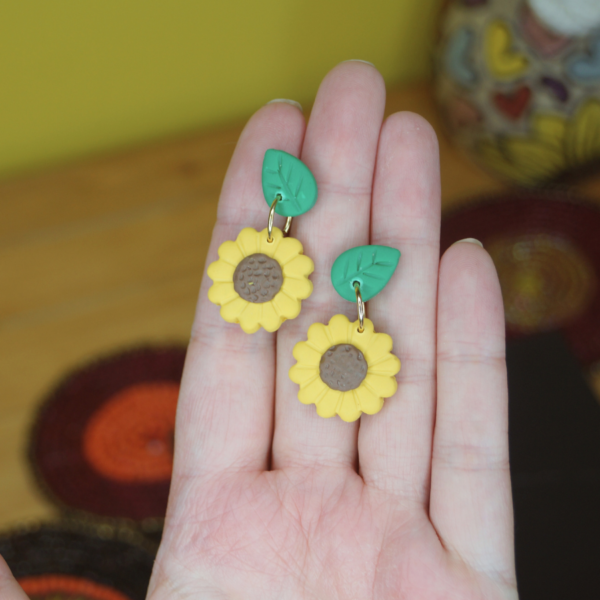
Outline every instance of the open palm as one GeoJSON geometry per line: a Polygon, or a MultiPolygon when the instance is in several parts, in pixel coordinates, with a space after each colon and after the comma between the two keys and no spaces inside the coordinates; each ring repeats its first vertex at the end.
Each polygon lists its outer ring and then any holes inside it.
{"type": "Polygon", "coordinates": [[[175,466],[165,532],[150,587],[150,598],[253,599],[477,599],[516,598],[507,440],[507,404],[502,305],[496,274],[487,253],[474,243],[455,244],[439,262],[440,197],[437,142],[431,127],[416,114],[396,113],[382,123],[386,93],[380,74],[367,63],[344,62],[327,75],[320,89],[307,127],[300,110],[286,103],[271,103],[254,114],[240,138],[225,181],[208,261],[216,260],[218,246],[247,226],[265,228],[267,212],[260,181],[264,151],[276,147],[302,158],[316,176],[320,199],[310,212],[298,218],[293,231],[315,263],[314,291],[297,319],[284,323],[278,333],[245,334],[238,325],[225,324],[207,297],[209,282],[205,276],[184,374],[178,414],[175,466]],[[389,286],[367,306],[376,329],[390,334],[402,363],[398,391],[378,414],[350,423],[317,417],[314,407],[297,402],[297,386],[288,379],[294,343],[305,338],[311,322],[325,322],[337,312],[356,319],[356,307],[338,297],[328,278],[333,260],[347,248],[368,243],[389,245],[402,250],[401,262],[389,286]]]}

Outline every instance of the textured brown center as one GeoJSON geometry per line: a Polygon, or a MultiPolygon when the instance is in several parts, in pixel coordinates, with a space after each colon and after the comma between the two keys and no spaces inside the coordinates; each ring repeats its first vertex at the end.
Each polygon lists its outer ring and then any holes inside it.
{"type": "Polygon", "coordinates": [[[283,279],[281,267],[277,261],[261,253],[257,253],[246,257],[239,263],[234,273],[234,289],[244,300],[254,303],[263,303],[272,300],[281,288],[283,279]]]}
{"type": "Polygon", "coordinates": [[[340,391],[348,391],[357,388],[366,377],[368,366],[363,354],[355,346],[348,344],[340,344],[329,348],[323,355],[320,362],[320,378],[332,389],[340,391]]]}

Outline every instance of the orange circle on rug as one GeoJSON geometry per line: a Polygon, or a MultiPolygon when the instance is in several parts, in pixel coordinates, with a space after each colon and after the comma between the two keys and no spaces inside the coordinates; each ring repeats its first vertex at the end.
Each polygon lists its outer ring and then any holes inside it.
{"type": "Polygon", "coordinates": [[[147,482],[169,481],[172,472],[174,433],[176,408],[179,391],[179,384],[168,382],[149,382],[131,385],[113,395],[89,420],[83,434],[83,453],[93,468],[102,475],[110,479],[125,482],[147,482]]]}
{"type": "Polygon", "coordinates": [[[130,600],[130,598],[122,593],[109,587],[84,578],[69,575],[57,574],[46,574],[35,576],[29,576],[17,579],[19,584],[31,600],[130,600]]]}

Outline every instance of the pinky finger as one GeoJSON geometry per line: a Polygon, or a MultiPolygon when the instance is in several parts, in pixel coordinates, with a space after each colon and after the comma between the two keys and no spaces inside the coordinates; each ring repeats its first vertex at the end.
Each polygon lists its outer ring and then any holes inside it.
{"type": "Polygon", "coordinates": [[[430,517],[445,546],[475,570],[510,586],[515,586],[512,508],[508,453],[508,399],[506,374],[503,305],[497,275],[489,255],[475,243],[457,243],[446,252],[440,266],[438,298],[437,359],[437,409],[433,448],[430,508],[430,517]]]}
{"type": "Polygon", "coordinates": [[[28,597],[14,578],[8,566],[2,557],[0,555],[0,598],[3,600],[28,600],[28,597]]]}

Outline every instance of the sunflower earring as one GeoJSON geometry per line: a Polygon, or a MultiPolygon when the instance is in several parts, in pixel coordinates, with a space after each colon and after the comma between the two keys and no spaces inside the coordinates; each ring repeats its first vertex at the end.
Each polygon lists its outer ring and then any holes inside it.
{"type": "Polygon", "coordinates": [[[332,283],[337,292],[345,299],[357,303],[358,319],[352,323],[345,315],[339,314],[332,317],[327,326],[316,322],[308,328],[307,341],[297,343],[292,353],[298,362],[290,369],[289,375],[291,380],[300,386],[298,397],[303,404],[315,404],[318,416],[328,418],[338,414],[342,420],[349,422],[357,420],[362,413],[375,414],[383,407],[384,399],[393,395],[398,387],[395,375],[400,371],[400,360],[391,353],[393,345],[391,337],[384,333],[376,333],[372,321],[366,318],[364,302],[372,298],[385,287],[396,269],[401,253],[396,249],[384,246],[371,245],[353,248],[341,254],[333,264],[331,274],[332,283]]]}
{"type": "Polygon", "coordinates": [[[252,228],[243,228],[235,241],[225,241],[218,249],[219,259],[210,265],[207,272],[213,283],[208,293],[209,301],[221,306],[220,314],[225,321],[239,324],[246,333],[254,333],[261,327],[270,332],[277,331],[285,320],[296,318],[301,311],[301,300],[308,298],[314,288],[308,277],[314,270],[314,262],[303,254],[303,246],[297,239],[286,237],[290,229],[293,217],[303,214],[313,207],[317,199],[317,186],[313,174],[300,160],[282,150],[268,149],[265,154],[262,170],[262,186],[265,199],[270,208],[267,228],[259,232],[252,228]],[[287,218],[283,231],[273,225],[275,212],[287,218]]]}

